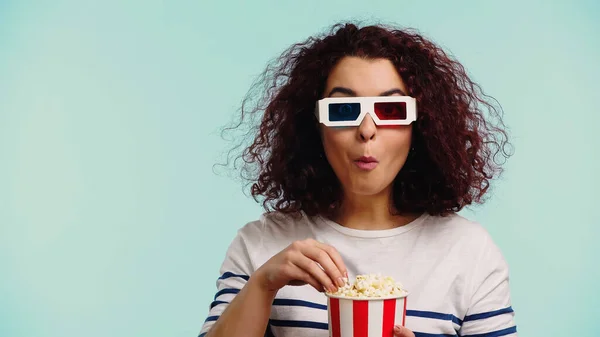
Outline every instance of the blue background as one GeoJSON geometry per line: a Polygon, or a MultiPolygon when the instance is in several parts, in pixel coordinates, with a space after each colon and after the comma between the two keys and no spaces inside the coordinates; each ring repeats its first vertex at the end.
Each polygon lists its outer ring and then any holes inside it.
{"type": "Polygon", "coordinates": [[[0,1],[0,336],[196,336],[207,314],[224,252],[239,227],[258,217],[263,210],[242,192],[243,184],[225,174],[215,175],[212,168],[231,144],[221,139],[219,130],[234,117],[250,84],[271,60],[291,44],[323,31],[339,20],[360,19],[368,23],[376,20],[416,28],[459,58],[475,81],[502,104],[515,148],[502,179],[495,184],[488,204],[463,211],[464,215],[479,221],[490,231],[511,265],[512,299],[521,336],[598,336],[595,320],[600,316],[598,227],[599,117],[600,4],[594,1],[530,2],[504,1],[252,1],[222,2],[182,1],[0,1]]]}

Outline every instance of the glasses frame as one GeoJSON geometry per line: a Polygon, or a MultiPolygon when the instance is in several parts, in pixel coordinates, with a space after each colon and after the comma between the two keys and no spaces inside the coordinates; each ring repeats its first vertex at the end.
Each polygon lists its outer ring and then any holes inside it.
{"type": "Polygon", "coordinates": [[[416,120],[417,116],[416,103],[416,98],[409,96],[384,96],[366,97],[329,97],[317,101],[315,114],[319,122],[329,127],[346,126],[359,126],[367,114],[371,116],[376,125],[386,126],[391,125],[409,125],[416,120]],[[331,121],[329,118],[329,105],[339,103],[360,103],[360,114],[355,120],[345,121],[331,121]],[[384,103],[386,102],[393,102],[398,103],[403,101],[406,105],[406,119],[390,119],[383,120],[378,117],[374,110],[376,103],[384,103]]]}

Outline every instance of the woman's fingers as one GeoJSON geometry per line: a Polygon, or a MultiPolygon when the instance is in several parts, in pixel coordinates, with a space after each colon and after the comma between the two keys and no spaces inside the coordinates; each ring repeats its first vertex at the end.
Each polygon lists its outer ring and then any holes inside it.
{"type": "Polygon", "coordinates": [[[337,266],[329,252],[315,245],[308,245],[303,248],[302,253],[307,257],[312,260],[317,262],[321,266],[328,276],[332,284],[337,287],[341,287],[345,284],[342,278],[344,276],[337,266]]]}
{"type": "Polygon", "coordinates": [[[289,277],[293,280],[295,280],[290,283],[294,285],[299,285],[303,283],[309,284],[317,290],[317,291],[322,292],[323,290],[323,285],[316,279],[307,272],[296,265],[289,265],[287,271],[289,277]],[[296,282],[300,280],[302,282],[296,282]]]}
{"type": "Polygon", "coordinates": [[[287,284],[297,284],[302,281],[310,284],[318,290],[323,291],[335,292],[338,288],[345,285],[343,278],[347,276],[347,271],[339,253],[332,247],[312,239],[300,241],[295,241],[290,245],[285,253],[284,258],[287,264],[286,270],[287,278],[291,278],[287,284]],[[299,270],[295,270],[292,266],[299,268],[299,270]]]}
{"type": "Polygon", "coordinates": [[[397,326],[394,327],[394,336],[397,337],[415,337],[414,333],[412,331],[405,327],[397,325],[397,326]]]}
{"type": "Polygon", "coordinates": [[[347,269],[341,257],[341,256],[337,250],[331,246],[322,243],[317,241],[314,241],[316,246],[321,249],[327,252],[328,254],[335,264],[337,268],[343,277],[348,277],[348,274],[347,269]]]}
{"type": "Polygon", "coordinates": [[[323,287],[326,291],[332,292],[336,291],[337,287],[333,283],[331,279],[321,267],[315,261],[304,255],[299,255],[294,263],[300,268],[318,281],[323,287]]]}

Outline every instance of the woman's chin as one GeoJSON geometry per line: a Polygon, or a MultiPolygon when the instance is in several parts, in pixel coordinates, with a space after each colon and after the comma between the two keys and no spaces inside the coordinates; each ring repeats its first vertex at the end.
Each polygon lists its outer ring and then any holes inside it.
{"type": "Polygon", "coordinates": [[[387,186],[378,181],[362,181],[358,183],[354,183],[352,187],[349,191],[352,194],[358,196],[374,196],[385,193],[384,192],[387,188],[387,186]]]}

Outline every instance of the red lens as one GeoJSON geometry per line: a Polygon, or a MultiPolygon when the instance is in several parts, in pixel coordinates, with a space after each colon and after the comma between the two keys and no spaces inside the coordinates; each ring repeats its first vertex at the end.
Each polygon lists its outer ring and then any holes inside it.
{"type": "Polygon", "coordinates": [[[376,114],[380,120],[406,120],[407,116],[406,107],[406,102],[380,102],[374,104],[375,115],[376,114]]]}

